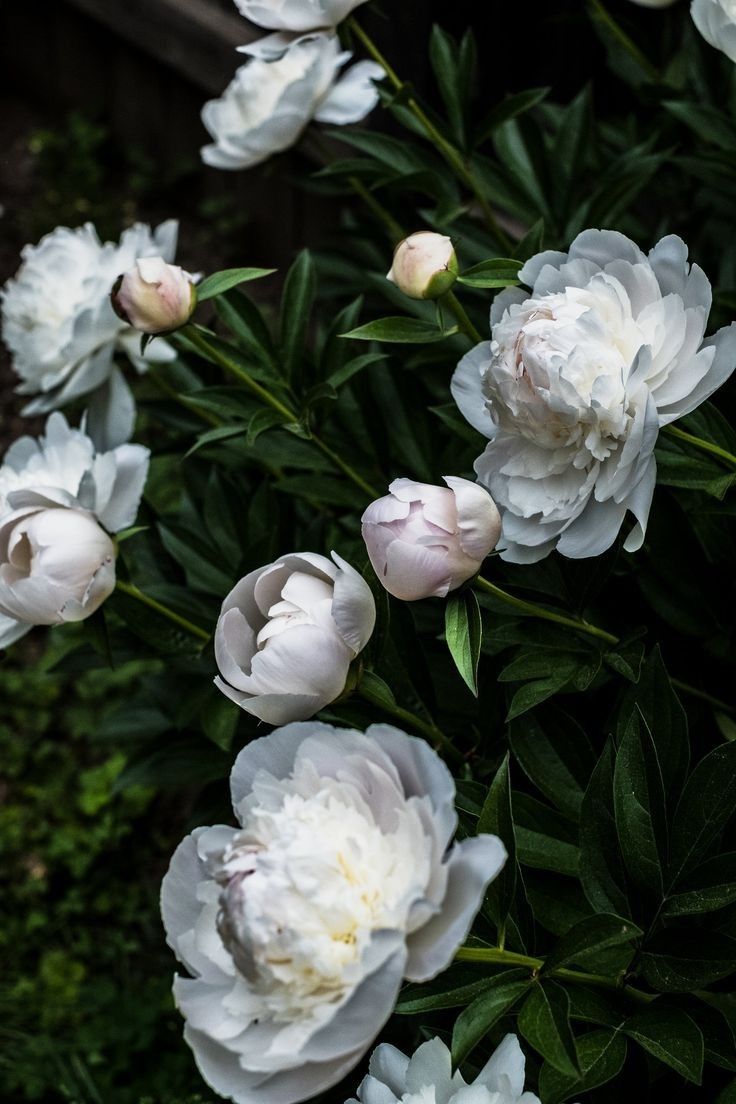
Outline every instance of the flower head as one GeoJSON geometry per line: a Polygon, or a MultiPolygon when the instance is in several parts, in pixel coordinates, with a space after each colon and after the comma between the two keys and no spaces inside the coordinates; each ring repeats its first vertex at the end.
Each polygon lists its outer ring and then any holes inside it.
{"type": "Polygon", "coordinates": [[[364,734],[314,723],[290,725],[248,745],[237,758],[230,781],[237,828],[221,827],[195,830],[177,849],[162,888],[162,911],[169,944],[192,976],[175,978],[174,997],[187,1022],[185,1035],[205,1080],[215,1091],[241,1104],[294,1104],[337,1082],[359,1060],[393,1009],[402,978],[425,981],[444,969],[466,935],[486,887],[506,860],[503,845],[495,836],[474,836],[448,849],[455,829],[454,783],[446,767],[426,743],[388,726],[375,725],[364,734]]]}
{"type": "Polygon", "coordinates": [[[347,563],[334,553],[332,560],[315,553],[290,554],[249,574],[236,585],[224,601],[215,634],[215,653],[221,676],[214,681],[223,692],[246,711],[274,725],[310,717],[342,694],[351,662],[366,646],[375,625],[375,603],[367,582],[347,563]]]}
{"type": "Polygon", "coordinates": [[[47,421],[45,433],[38,441],[30,437],[19,438],[9,449],[0,470],[0,614],[4,619],[0,628],[0,646],[7,646],[35,625],[82,619],[92,614],[110,593],[115,583],[114,546],[108,535],[130,526],[135,519],[147,473],[149,451],[140,445],[124,444],[109,452],[97,453],[90,438],[82,431],[70,428],[62,414],[54,412],[47,421]]]}
{"type": "Polygon", "coordinates": [[[732,0],[691,0],[691,15],[696,27],[705,40],[712,46],[721,51],[732,61],[736,63],[736,3],[732,0]]]}
{"type": "Polygon", "coordinates": [[[117,279],[111,294],[111,302],[116,314],[124,321],[138,331],[150,335],[156,335],[171,332],[186,324],[196,307],[196,292],[192,276],[177,265],[167,264],[160,256],[138,259],[133,267],[117,279]]]}
{"type": "Polygon", "coordinates": [[[661,240],[647,256],[629,239],[612,231],[587,230],[575,239],[568,254],[548,252],[533,257],[520,271],[520,280],[532,290],[507,289],[495,298],[491,314],[492,338],[465,355],[452,380],[453,397],[469,422],[491,440],[474,468],[502,511],[502,557],[519,563],[539,560],[555,548],[572,559],[598,555],[612,545],[628,511],[637,521],[623,546],[630,551],[642,546],[657,472],[653,450],[661,427],[693,410],[730,376],[736,362],[736,323],[703,340],[711,303],[711,287],[700,267],[688,265],[686,245],[674,235],[661,240]]]}
{"type": "Polygon", "coordinates": [[[438,298],[450,289],[458,276],[458,266],[454,248],[450,238],[430,231],[421,231],[411,235],[398,244],[394,253],[393,262],[387,278],[398,286],[408,297],[421,300],[438,298]]]}
{"type": "Polygon", "coordinates": [[[312,31],[335,26],[341,22],[357,7],[366,0],[235,0],[237,6],[242,15],[258,26],[277,31],[298,32],[312,31]]]}
{"type": "Polygon", "coordinates": [[[89,415],[109,429],[108,435],[94,433],[95,439],[109,448],[130,437],[134,408],[131,395],[113,358],[123,352],[139,371],[145,371],[147,360],[169,360],[176,354],[162,342],[141,358],[138,335],[114,313],[109,300],[110,288],[120,273],[129,270],[139,258],[161,255],[167,262],[174,259],[178,223],[169,220],[152,233],[149,227],[138,223],[122,234],[119,244],[101,243],[92,223],[73,230],[60,226],[36,245],[23,248],[21,268],[0,293],[2,308],[2,337],[12,356],[14,369],[21,378],[19,392],[33,397],[22,413],[29,415],[46,413],[84,395],[95,396],[89,415]]]}
{"type": "Polygon", "coordinates": [[[507,1034],[475,1079],[469,1085],[457,1069],[453,1074],[451,1054],[446,1045],[437,1037],[422,1044],[410,1059],[390,1044],[381,1044],[370,1058],[369,1073],[358,1088],[357,1100],[351,1100],[346,1104],[374,1104],[377,1100],[384,1104],[540,1104],[538,1097],[530,1092],[524,1092],[525,1058],[516,1035],[507,1034]]]}
{"type": "Polygon", "coordinates": [[[389,487],[389,495],[372,503],[362,516],[362,531],[370,559],[379,580],[393,596],[408,601],[431,597],[444,597],[476,574],[485,558],[494,547],[500,535],[500,515],[490,495],[481,487],[465,479],[445,476],[446,487],[417,483],[408,479],[397,479],[389,487]]]}
{"type": "Polygon", "coordinates": [[[383,71],[374,62],[359,62],[338,79],[338,72],[351,55],[342,51],[335,34],[319,33],[300,37],[277,49],[274,60],[265,60],[263,56],[255,56],[239,69],[221,98],[206,103],[201,117],[214,142],[202,149],[202,157],[206,164],[222,169],[240,169],[249,168],[292,146],[312,120],[340,125],[360,121],[374,108],[378,98],[373,81],[381,78],[383,71]]]}

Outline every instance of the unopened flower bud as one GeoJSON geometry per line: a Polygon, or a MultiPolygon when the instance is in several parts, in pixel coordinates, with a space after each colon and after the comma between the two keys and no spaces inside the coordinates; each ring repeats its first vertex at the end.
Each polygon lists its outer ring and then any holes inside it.
{"type": "Polygon", "coordinates": [[[0,614],[24,624],[49,625],[82,620],[94,613],[115,588],[115,548],[111,539],[90,513],[82,510],[63,508],[34,509],[23,507],[4,518],[0,527],[0,614]]]}
{"type": "Polygon", "coordinates": [[[192,276],[178,266],[166,263],[161,257],[140,258],[133,268],[117,279],[111,294],[111,303],[118,316],[135,329],[145,334],[154,335],[168,333],[179,328],[188,322],[196,306],[197,298],[192,276]]]}
{"type": "Polygon", "coordinates": [[[447,476],[445,480],[447,487],[418,483],[408,479],[397,479],[390,486],[388,495],[372,503],[362,516],[362,531],[369,557],[379,580],[388,592],[401,600],[410,601],[431,597],[443,597],[477,574],[483,561],[499,540],[501,526],[500,515],[492,498],[482,487],[465,479],[447,476]]]}
{"type": "Polygon", "coordinates": [[[433,232],[423,231],[412,234],[398,245],[394,253],[393,264],[386,277],[393,282],[409,297],[415,299],[436,299],[448,291],[456,280],[458,273],[457,258],[450,238],[433,232]]]}

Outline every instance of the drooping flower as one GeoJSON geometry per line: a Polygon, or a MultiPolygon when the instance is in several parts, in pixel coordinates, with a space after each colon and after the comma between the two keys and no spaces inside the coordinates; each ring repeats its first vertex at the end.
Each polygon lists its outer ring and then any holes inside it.
{"type": "Polygon", "coordinates": [[[240,68],[220,99],[209,101],[203,108],[202,119],[214,142],[201,150],[205,163],[216,168],[232,170],[250,168],[293,145],[311,121],[343,125],[361,120],[376,106],[378,95],[373,82],[384,76],[381,68],[373,62],[363,61],[352,66],[338,80],[338,72],[352,54],[341,51],[339,41],[334,34],[321,33],[302,36],[278,45],[273,60],[265,60],[265,56],[254,56],[240,68]]]}
{"type": "Polygon", "coordinates": [[[732,61],[736,63],[736,3],[732,0],[691,0],[691,15],[696,27],[705,40],[712,46],[721,51],[732,61]]]}
{"type": "Polygon", "coordinates": [[[568,254],[545,251],[525,263],[518,278],[532,290],[506,289],[494,299],[491,314],[492,341],[482,343],[464,357],[453,376],[452,393],[463,415],[491,441],[474,465],[480,483],[488,488],[502,513],[502,557],[514,562],[534,562],[556,548],[565,556],[579,558],[599,555],[613,544],[628,511],[636,521],[623,546],[631,552],[643,543],[656,477],[654,448],[660,428],[695,409],[728,378],[736,364],[736,323],[704,339],[711,303],[711,286],[699,266],[687,262],[687,247],[676,235],[664,238],[646,255],[621,233],[588,229],[575,239],[568,254]]]}
{"type": "Polygon", "coordinates": [[[116,314],[125,322],[141,333],[152,335],[172,332],[186,324],[196,307],[197,297],[193,276],[178,266],[169,264],[160,257],[140,258],[132,268],[120,276],[112,289],[111,302],[116,314]]]}
{"type": "Polygon", "coordinates": [[[366,0],[234,0],[242,15],[258,26],[272,30],[292,32],[305,32],[335,27],[366,0]]]}
{"type": "Polygon", "coordinates": [[[501,840],[486,834],[449,846],[455,830],[454,783],[448,770],[427,743],[388,726],[374,725],[364,734],[314,723],[290,725],[248,745],[237,758],[231,778],[232,801],[239,827],[200,828],[178,847],[162,887],[162,911],[168,942],[191,976],[174,979],[175,1001],[186,1019],[185,1035],[203,1077],[214,1090],[240,1104],[289,1104],[306,1099],[340,1080],[360,1059],[392,1011],[402,979],[428,980],[447,966],[468,931],[486,888],[502,867],[506,854],[501,840]]]}
{"type": "Polygon", "coordinates": [[[289,554],[243,578],[225,598],[215,633],[215,654],[222,678],[215,678],[216,686],[244,710],[274,725],[306,719],[340,696],[344,689],[350,664],[368,643],[375,624],[375,603],[368,583],[347,563],[333,552],[333,561],[315,553],[289,554]]]}
{"type": "Polygon", "coordinates": [[[407,601],[431,597],[443,597],[477,574],[483,561],[498,541],[501,526],[499,513],[490,495],[480,486],[462,478],[445,476],[446,487],[417,483],[408,479],[396,479],[389,487],[390,494],[372,503],[362,516],[362,533],[372,565],[380,582],[395,597],[407,601]]]}
{"type": "Polygon", "coordinates": [[[437,1037],[422,1044],[410,1059],[391,1044],[381,1044],[370,1058],[369,1072],[358,1089],[357,1100],[353,1099],[346,1104],[540,1104],[538,1097],[530,1091],[524,1092],[525,1058],[516,1035],[507,1034],[474,1080],[468,1084],[458,1069],[453,1074],[451,1054],[447,1046],[437,1037]]]}
{"type": "Polygon", "coordinates": [[[428,231],[419,231],[401,241],[394,252],[393,262],[387,278],[398,286],[408,297],[421,300],[439,298],[451,288],[458,275],[458,264],[453,244],[449,237],[428,231]]]}
{"type": "Polygon", "coordinates": [[[135,408],[130,390],[114,360],[117,353],[124,354],[139,372],[145,371],[148,361],[172,360],[175,352],[163,342],[154,342],[141,357],[140,336],[115,314],[110,303],[110,289],[120,273],[129,270],[138,259],[159,255],[169,262],[174,258],[178,223],[168,220],[152,233],[149,227],[139,223],[124,231],[118,244],[101,242],[91,222],[74,230],[60,226],[34,246],[26,246],[22,252],[23,262],[18,272],[1,290],[3,339],[12,356],[13,367],[22,380],[18,392],[32,397],[22,413],[31,416],[55,410],[82,396],[88,396],[88,427],[98,446],[109,449],[131,437],[135,408]]]}
{"type": "Polygon", "coordinates": [[[124,444],[109,452],[97,453],[90,438],[82,431],[70,428],[63,415],[57,412],[49,417],[43,438],[21,437],[10,447],[0,468],[0,647],[6,647],[26,633],[34,625],[48,625],[84,619],[94,612],[115,587],[115,548],[108,535],[129,527],[135,519],[147,473],[150,452],[141,445],[124,444]]]}

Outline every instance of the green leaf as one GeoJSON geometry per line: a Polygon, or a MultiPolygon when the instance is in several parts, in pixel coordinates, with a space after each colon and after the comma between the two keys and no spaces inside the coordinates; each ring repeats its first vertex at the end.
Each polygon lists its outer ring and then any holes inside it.
{"type": "Polygon", "coordinates": [[[393,692],[386,682],[373,672],[365,670],[361,678],[360,685],[361,692],[372,702],[389,710],[389,711],[396,705],[396,700],[393,692]]]}
{"type": "Polygon", "coordinates": [[[489,983],[496,974],[492,973],[479,977],[477,964],[458,963],[428,983],[410,984],[402,989],[394,1012],[400,1015],[415,1015],[449,1008],[466,1007],[487,990],[489,983]]]}
{"type": "Polygon", "coordinates": [[[662,916],[677,916],[698,914],[712,912],[736,901],[736,851],[717,856],[701,864],[686,880],[679,893],[669,896],[662,910],[662,916]]]}
{"type": "Polygon", "coordinates": [[[670,859],[670,873],[673,884],[686,871],[691,869],[701,860],[731,818],[736,808],[736,743],[729,743],[718,747],[703,758],[691,773],[676,810],[671,836],[670,859]]]}
{"type": "Polygon", "coordinates": [[[133,634],[154,650],[164,654],[171,653],[182,655],[198,655],[202,648],[202,641],[189,632],[173,623],[168,618],[133,598],[116,590],[106,602],[106,609],[118,615],[133,634]]]}
{"type": "Polygon", "coordinates": [[[609,740],[605,746],[591,777],[581,808],[580,829],[580,876],[585,895],[594,909],[601,912],[611,912],[626,916],[630,915],[624,868],[616,829],[613,798],[613,774],[614,754],[613,743],[609,740]]]}
{"type": "Polygon", "coordinates": [[[204,279],[197,287],[197,302],[203,302],[230,290],[238,285],[273,274],[276,269],[246,268],[233,268],[214,273],[204,279]]]}
{"type": "Polygon", "coordinates": [[[398,316],[379,319],[360,326],[339,336],[347,339],[369,341],[373,340],[393,343],[414,344],[424,344],[438,342],[458,332],[457,325],[443,331],[433,324],[420,319],[398,316]]]}
{"type": "Polygon", "coordinates": [[[626,1038],[617,1032],[601,1029],[586,1034],[577,1038],[577,1053],[581,1072],[580,1076],[570,1077],[563,1074],[548,1062],[544,1063],[540,1071],[539,1082],[540,1095],[546,1104],[559,1104],[606,1083],[614,1078],[620,1071],[625,1061],[627,1051],[626,1038]]]}
{"type": "Polygon", "coordinates": [[[217,313],[236,339],[238,346],[265,366],[270,369],[268,375],[273,377],[276,356],[271,335],[258,307],[245,295],[237,291],[232,292],[218,297],[215,306],[217,313]]]}
{"type": "Polygon", "coordinates": [[[487,981],[486,990],[461,1012],[454,1024],[451,1046],[453,1065],[457,1066],[464,1061],[473,1049],[494,1025],[527,991],[531,983],[524,971],[513,970],[502,973],[487,981]]]}
{"type": "Polygon", "coordinates": [[[519,285],[518,274],[523,262],[508,258],[497,258],[483,261],[464,271],[458,278],[459,283],[476,288],[499,288],[519,285]]]}
{"type": "Polygon", "coordinates": [[[580,1073],[578,1065],[576,1047],[569,1020],[570,1002],[565,989],[551,981],[535,985],[518,1013],[518,1026],[521,1033],[535,1050],[565,1076],[578,1077],[580,1073]]]}
{"type": "Polygon", "coordinates": [[[503,929],[514,899],[516,884],[516,861],[514,827],[512,813],[509,768],[509,756],[507,752],[488,790],[478,822],[477,834],[488,833],[498,836],[506,848],[509,857],[500,872],[487,888],[484,908],[492,918],[500,934],[503,929]]]}
{"type": "Polygon", "coordinates": [[[220,444],[237,437],[244,436],[247,429],[245,422],[240,424],[222,426],[218,426],[206,431],[198,436],[196,441],[184,455],[186,457],[193,455],[202,448],[207,446],[220,444]]]}
{"type": "Polygon", "coordinates": [[[666,848],[666,835],[664,807],[664,790],[659,763],[649,731],[636,715],[631,715],[616,756],[613,787],[616,827],[624,863],[633,882],[649,895],[661,899],[664,883],[661,856],[666,848]]]}
{"type": "Polygon", "coordinates": [[[275,490],[326,505],[358,510],[364,502],[361,492],[350,483],[337,477],[302,474],[281,478],[272,484],[275,490]]]}
{"type": "Polygon", "coordinates": [[[494,107],[483,120],[475,144],[480,145],[490,137],[494,130],[509,120],[513,119],[531,109],[543,100],[550,92],[550,87],[540,87],[526,90],[509,96],[494,107]]]}
{"type": "Polygon", "coordinates": [[[656,1058],[672,1068],[687,1080],[699,1085],[702,1081],[702,1072],[704,1057],[704,1043],[702,1033],[690,1017],[682,1010],[670,1007],[662,1007],[658,1004],[643,1009],[628,1019],[621,1030],[656,1058]]]}
{"type": "Polygon", "coordinates": [[[524,865],[577,877],[579,870],[579,850],[577,844],[577,834],[570,822],[554,810],[526,794],[514,793],[512,799],[519,861],[524,865]]]}
{"type": "Polygon", "coordinates": [[[284,418],[279,412],[267,407],[263,407],[254,413],[248,422],[246,438],[246,445],[251,446],[255,443],[261,433],[280,425],[284,425],[284,418]]]}
{"type": "Polygon", "coordinates": [[[482,639],[482,624],[480,611],[477,599],[472,589],[467,589],[463,593],[451,595],[446,602],[445,613],[445,637],[450,652],[458,671],[471,692],[477,697],[477,675],[482,639]]]}
{"type": "Polygon", "coordinates": [[[586,736],[570,717],[566,717],[559,723],[548,721],[544,729],[536,716],[524,718],[524,722],[514,721],[509,725],[509,740],[513,754],[531,781],[564,813],[574,819],[579,817],[584,797],[585,786],[594,766],[593,754],[586,736]]]}
{"type": "Polygon", "coordinates": [[[430,60],[440,93],[446,108],[454,135],[461,140],[464,134],[461,75],[458,68],[458,52],[455,41],[436,23],[432,28],[430,40],[430,60]]]}
{"type": "Polygon", "coordinates": [[[368,367],[385,359],[386,354],[379,352],[370,352],[352,358],[330,375],[326,382],[336,389],[346,383],[354,376],[368,367]]]}
{"type": "Polygon", "coordinates": [[[642,936],[642,930],[631,921],[612,914],[599,913],[583,919],[565,934],[545,960],[543,972],[547,972],[608,948],[631,942],[642,936]]]}
{"type": "Polygon", "coordinates": [[[641,960],[643,976],[653,989],[663,992],[687,992],[704,987],[736,972],[736,940],[715,931],[704,933],[698,938],[692,931],[671,929],[660,932],[646,944],[641,960]]]}
{"type": "Polygon", "coordinates": [[[281,344],[280,349],[283,372],[287,379],[291,379],[302,359],[306,343],[306,334],[316,288],[316,279],[312,258],[309,250],[303,250],[290,268],[285,281],[281,304],[280,325],[281,344]]]}

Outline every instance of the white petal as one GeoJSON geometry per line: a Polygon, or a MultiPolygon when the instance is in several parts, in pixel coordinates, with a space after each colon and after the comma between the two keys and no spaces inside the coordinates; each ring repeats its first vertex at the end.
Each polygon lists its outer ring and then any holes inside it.
{"type": "Polygon", "coordinates": [[[460,411],[469,423],[480,433],[490,439],[495,435],[496,428],[491,418],[482,389],[482,373],[491,361],[491,342],[483,342],[466,354],[459,363],[453,375],[450,388],[452,396],[460,411]]]}

